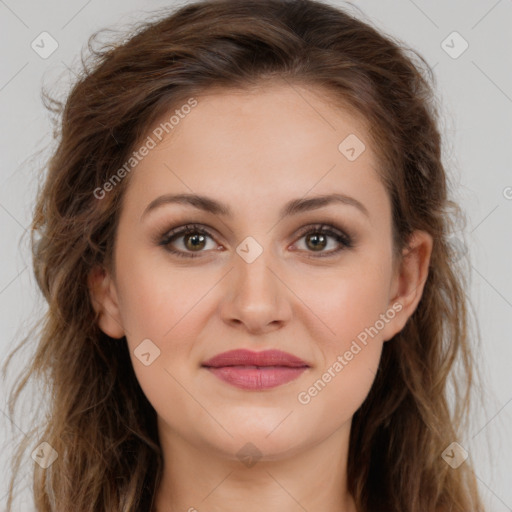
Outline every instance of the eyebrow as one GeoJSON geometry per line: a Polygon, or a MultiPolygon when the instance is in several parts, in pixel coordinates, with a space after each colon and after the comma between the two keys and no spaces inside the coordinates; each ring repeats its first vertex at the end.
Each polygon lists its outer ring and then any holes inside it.
{"type": "MultiPolygon", "coordinates": [[[[180,204],[189,205],[201,210],[217,215],[232,217],[233,213],[229,206],[214,199],[209,197],[195,194],[166,194],[158,197],[148,204],[141,216],[141,220],[150,212],[166,204],[180,204]]],[[[355,207],[367,217],[370,217],[368,210],[362,203],[353,197],[338,193],[316,196],[309,198],[300,198],[289,201],[281,210],[279,214],[280,220],[287,216],[293,215],[307,211],[317,209],[335,203],[347,205],[355,207]]]]}

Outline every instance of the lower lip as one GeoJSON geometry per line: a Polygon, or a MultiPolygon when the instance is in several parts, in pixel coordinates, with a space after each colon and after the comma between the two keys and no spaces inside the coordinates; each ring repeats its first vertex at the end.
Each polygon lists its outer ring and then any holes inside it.
{"type": "Polygon", "coordinates": [[[299,377],[308,367],[269,367],[251,368],[240,366],[228,366],[224,367],[205,367],[212,373],[220,379],[238,388],[252,390],[260,390],[273,388],[291,381],[299,377]]]}

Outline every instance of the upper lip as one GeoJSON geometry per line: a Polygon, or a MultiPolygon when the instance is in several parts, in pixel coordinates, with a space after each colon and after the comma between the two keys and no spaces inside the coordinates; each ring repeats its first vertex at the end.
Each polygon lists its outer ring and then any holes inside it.
{"type": "Polygon", "coordinates": [[[265,367],[269,366],[294,367],[308,367],[309,365],[301,359],[291,354],[278,350],[268,350],[257,352],[244,349],[238,349],[221,353],[202,363],[202,366],[211,367],[240,366],[254,366],[265,367]]]}

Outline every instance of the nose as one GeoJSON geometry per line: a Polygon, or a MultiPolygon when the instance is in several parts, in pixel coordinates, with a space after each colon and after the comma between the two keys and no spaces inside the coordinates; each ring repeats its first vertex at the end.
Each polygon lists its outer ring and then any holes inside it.
{"type": "Polygon", "coordinates": [[[248,263],[242,258],[236,256],[234,264],[235,268],[231,271],[224,282],[225,287],[221,307],[222,320],[232,326],[254,334],[259,334],[272,331],[281,328],[289,322],[292,312],[290,298],[293,294],[277,271],[272,269],[265,250],[255,261],[248,263]]]}

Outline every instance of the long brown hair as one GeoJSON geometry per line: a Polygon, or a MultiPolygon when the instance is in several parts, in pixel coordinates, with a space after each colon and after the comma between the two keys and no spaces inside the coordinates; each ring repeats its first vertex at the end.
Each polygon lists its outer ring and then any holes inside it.
{"type": "Polygon", "coordinates": [[[449,239],[463,215],[457,204],[448,198],[448,178],[443,167],[433,73],[422,56],[341,9],[313,0],[206,0],[157,13],[157,19],[141,22],[128,40],[94,46],[99,31],[89,39],[89,59],[64,102],[44,94],[47,107],[57,115],[56,148],[47,166],[43,185],[38,192],[31,232],[34,274],[49,307],[37,327],[8,358],[3,371],[21,345],[37,337],[36,352],[11,391],[9,413],[13,416],[20,393],[31,379],[40,379],[52,400],[35,442],[36,427],[20,446],[14,463],[7,510],[11,510],[15,480],[25,450],[45,440],[58,454],[58,460],[45,470],[34,463],[33,492],[37,511],[149,511],[161,476],[162,456],[156,426],[156,414],[138,384],[124,339],[111,339],[99,329],[87,285],[88,274],[96,264],[111,270],[115,235],[124,191],[129,183],[129,174],[100,199],[94,194],[119,170],[160,115],[214,87],[241,89],[279,80],[292,88],[296,83],[324,92],[333,103],[351,109],[367,122],[371,142],[379,158],[379,171],[393,204],[394,251],[400,255],[414,229],[425,230],[435,238],[430,266],[421,301],[402,331],[384,345],[380,366],[370,393],[353,418],[348,463],[348,485],[360,512],[460,512],[483,510],[469,460],[453,470],[440,455],[452,441],[460,440],[468,413],[475,369],[468,336],[467,271],[449,239]]]}

